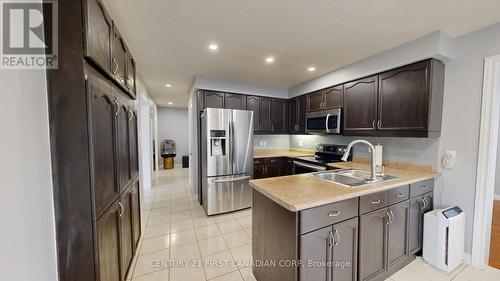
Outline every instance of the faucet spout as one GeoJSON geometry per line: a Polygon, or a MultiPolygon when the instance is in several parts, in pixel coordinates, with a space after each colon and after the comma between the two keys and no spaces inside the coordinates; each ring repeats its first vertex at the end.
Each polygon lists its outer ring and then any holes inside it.
{"type": "Polygon", "coordinates": [[[347,161],[348,158],[351,150],[353,146],[354,145],[359,143],[364,144],[368,146],[371,153],[371,170],[370,181],[373,182],[377,181],[376,173],[375,156],[375,149],[373,145],[369,142],[365,140],[355,140],[348,144],[348,145],[344,154],[341,159],[343,161],[347,161]]]}

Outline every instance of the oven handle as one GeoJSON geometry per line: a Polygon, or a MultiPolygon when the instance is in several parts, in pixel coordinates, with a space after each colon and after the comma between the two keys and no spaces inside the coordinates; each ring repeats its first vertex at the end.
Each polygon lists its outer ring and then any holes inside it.
{"type": "Polygon", "coordinates": [[[330,113],[328,113],[326,119],[326,123],[325,125],[327,134],[328,133],[330,133],[329,127],[329,123],[330,113]]]}
{"type": "Polygon", "coordinates": [[[249,179],[251,179],[251,176],[244,176],[240,177],[225,179],[217,179],[212,182],[214,183],[225,183],[230,182],[241,181],[249,179]]]}
{"type": "Polygon", "coordinates": [[[315,165],[309,164],[302,162],[297,161],[293,161],[293,164],[297,166],[308,168],[317,171],[323,171],[327,169],[326,167],[315,165]]]}

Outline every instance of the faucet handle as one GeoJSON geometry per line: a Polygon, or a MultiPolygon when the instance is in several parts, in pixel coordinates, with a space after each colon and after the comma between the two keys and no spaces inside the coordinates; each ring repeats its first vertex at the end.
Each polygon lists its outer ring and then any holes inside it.
{"type": "Polygon", "coordinates": [[[376,168],[377,176],[383,176],[386,174],[384,173],[385,167],[382,165],[377,165],[376,168]]]}

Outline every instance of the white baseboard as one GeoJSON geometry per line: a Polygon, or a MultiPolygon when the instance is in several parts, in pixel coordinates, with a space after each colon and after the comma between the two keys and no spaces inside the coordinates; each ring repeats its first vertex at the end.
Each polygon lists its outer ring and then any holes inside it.
{"type": "Polygon", "coordinates": [[[471,254],[467,253],[464,253],[464,263],[469,264],[467,265],[471,265],[471,254]]]}

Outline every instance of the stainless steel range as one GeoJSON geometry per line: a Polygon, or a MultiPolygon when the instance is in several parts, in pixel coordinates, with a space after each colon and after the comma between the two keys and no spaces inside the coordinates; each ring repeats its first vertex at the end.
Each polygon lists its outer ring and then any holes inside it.
{"type": "MultiPolygon", "coordinates": [[[[305,157],[296,157],[293,162],[294,166],[294,174],[300,174],[314,172],[329,170],[328,163],[340,162],[343,155],[347,148],[348,147],[344,145],[322,144],[317,144],[315,148],[315,156],[305,157]]],[[[348,159],[350,161],[352,158],[352,152],[348,159]]]]}

